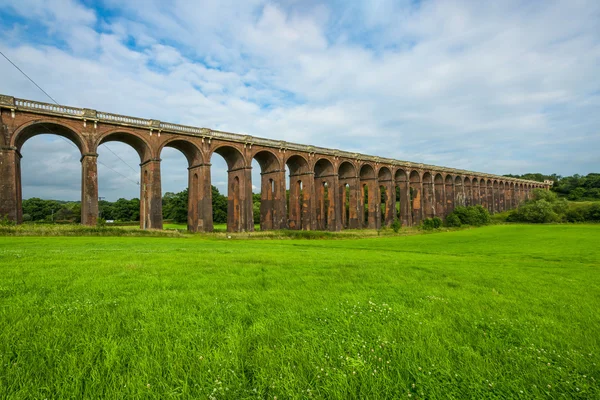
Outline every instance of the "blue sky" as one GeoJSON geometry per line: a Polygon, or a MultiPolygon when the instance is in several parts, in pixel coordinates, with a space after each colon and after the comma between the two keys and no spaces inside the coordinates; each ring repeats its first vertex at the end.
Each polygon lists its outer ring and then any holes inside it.
{"type": "MultiPolygon", "coordinates": [[[[60,103],[125,114],[414,161],[500,174],[532,172],[578,174],[600,171],[600,5],[599,1],[334,1],[325,3],[309,0],[261,1],[160,1],[23,0],[6,2],[0,8],[0,48],[60,103]]],[[[23,167],[24,197],[75,199],[79,198],[80,173],[79,156],[72,146],[53,136],[38,136],[23,145],[23,167]]],[[[100,166],[100,195],[109,199],[138,196],[137,174],[102,145],[99,159],[130,179],[100,166]]],[[[0,93],[46,101],[45,96],[6,62],[0,58],[0,93]]],[[[187,186],[186,163],[183,155],[170,148],[163,153],[163,191],[179,191],[187,186]]],[[[138,154],[125,144],[113,143],[107,145],[137,171],[138,154]]],[[[225,183],[225,165],[218,155],[213,157],[213,182],[223,190],[225,183]]],[[[254,185],[258,185],[258,173],[254,171],[254,185]]]]}

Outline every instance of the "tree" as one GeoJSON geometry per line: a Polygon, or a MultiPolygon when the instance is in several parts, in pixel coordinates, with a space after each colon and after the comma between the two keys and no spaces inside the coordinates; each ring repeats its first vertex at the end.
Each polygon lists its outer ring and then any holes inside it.
{"type": "Polygon", "coordinates": [[[163,218],[172,220],[178,223],[183,223],[187,222],[188,210],[188,190],[187,188],[181,192],[177,193],[167,192],[163,197],[163,218]]]}
{"type": "Polygon", "coordinates": [[[213,221],[215,223],[227,223],[227,218],[228,200],[226,196],[220,194],[219,190],[215,186],[211,186],[212,190],[213,221]]]}

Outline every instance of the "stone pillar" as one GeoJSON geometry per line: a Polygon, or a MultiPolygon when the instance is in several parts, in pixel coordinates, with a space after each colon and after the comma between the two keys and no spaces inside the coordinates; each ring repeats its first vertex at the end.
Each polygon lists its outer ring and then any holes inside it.
{"type": "Polygon", "coordinates": [[[341,211],[341,225],[342,229],[360,229],[360,223],[359,219],[360,211],[360,182],[358,177],[353,177],[351,178],[340,179],[339,184],[340,189],[339,191],[339,195],[341,211]],[[346,199],[346,184],[348,185],[349,199],[346,199]],[[348,212],[346,214],[346,204],[348,208],[348,212]]]}
{"type": "Polygon", "coordinates": [[[316,208],[315,206],[316,200],[314,172],[308,172],[302,176],[302,205],[301,210],[302,230],[316,230],[316,208]]]}
{"type": "Polygon", "coordinates": [[[455,207],[461,206],[465,206],[464,195],[464,190],[463,183],[462,179],[460,179],[460,183],[456,185],[456,179],[455,182],[454,190],[455,194],[455,207]]]}
{"type": "Polygon", "coordinates": [[[342,202],[338,190],[335,189],[339,187],[339,178],[337,174],[330,176],[328,181],[331,188],[329,192],[330,206],[328,212],[328,229],[331,231],[340,231],[342,227],[341,222],[342,207],[341,206],[342,202]]]}
{"type": "Polygon", "coordinates": [[[316,230],[325,230],[327,226],[328,206],[325,202],[329,200],[330,187],[325,188],[326,181],[321,178],[315,178],[314,182],[315,196],[315,208],[316,226],[316,230]],[[327,200],[326,199],[326,190],[327,192],[327,200]]]}
{"type": "Polygon", "coordinates": [[[290,185],[289,204],[288,225],[289,229],[302,230],[311,230],[313,226],[312,222],[314,218],[312,202],[313,184],[314,180],[312,171],[311,172],[290,175],[290,185]]]}
{"type": "Polygon", "coordinates": [[[424,218],[431,218],[435,216],[435,203],[433,186],[433,182],[429,181],[429,182],[423,181],[423,198],[424,218]]]}
{"type": "Polygon", "coordinates": [[[446,179],[445,184],[445,205],[446,215],[450,214],[454,209],[455,205],[454,184],[454,180],[452,179],[450,180],[446,179]]]}
{"type": "Polygon", "coordinates": [[[81,192],[82,196],[81,201],[81,224],[91,226],[96,225],[99,213],[98,200],[98,184],[97,161],[98,153],[87,153],[82,155],[81,159],[82,169],[82,179],[81,192]]]}
{"type": "Polygon", "coordinates": [[[361,227],[368,229],[378,229],[381,223],[380,208],[380,193],[376,178],[367,178],[360,181],[361,190],[360,188],[360,199],[361,206],[360,215],[361,227]],[[367,204],[364,204],[365,201],[364,196],[364,187],[366,186],[368,191],[367,204]],[[365,207],[366,205],[367,215],[366,223],[364,218],[365,207]]]}
{"type": "Polygon", "coordinates": [[[140,164],[141,168],[140,222],[141,229],[163,229],[162,212],[162,199],[160,169],[160,159],[152,159],[140,164]]]}
{"type": "Polygon", "coordinates": [[[213,232],[212,200],[212,194],[210,164],[200,164],[188,168],[188,231],[193,232],[213,232]]]}
{"type": "Polygon", "coordinates": [[[316,230],[322,230],[340,231],[341,227],[341,210],[339,192],[339,183],[337,175],[327,175],[318,177],[314,179],[314,188],[316,196],[315,212],[316,218],[316,230]],[[327,191],[327,197],[324,195],[327,191]],[[327,184],[327,190],[325,186],[327,184]]]}
{"type": "Polygon", "coordinates": [[[468,183],[463,183],[464,191],[464,196],[463,201],[465,206],[467,206],[467,207],[472,205],[472,188],[470,180],[468,183]]]}
{"type": "Polygon", "coordinates": [[[411,196],[411,208],[412,220],[414,225],[418,225],[421,223],[423,215],[422,204],[423,206],[422,199],[422,186],[421,182],[410,182],[411,196]]]}
{"type": "Polygon", "coordinates": [[[493,212],[499,212],[500,208],[500,193],[498,184],[494,184],[493,187],[494,204],[494,208],[493,212]]]}
{"type": "Polygon", "coordinates": [[[289,229],[296,230],[302,229],[302,214],[301,181],[299,176],[295,175],[290,175],[289,201],[288,210],[288,225],[289,229]]]}
{"type": "Polygon", "coordinates": [[[261,205],[260,210],[261,216],[260,221],[261,230],[285,229],[287,225],[286,210],[285,170],[278,170],[265,173],[261,173],[261,205]]]}
{"type": "Polygon", "coordinates": [[[503,184],[499,189],[499,211],[501,212],[505,211],[506,193],[506,189],[503,184]]]}
{"type": "Polygon", "coordinates": [[[242,167],[228,171],[228,223],[227,230],[230,232],[250,232],[254,230],[251,173],[251,167],[242,167]]]}
{"type": "Polygon", "coordinates": [[[14,147],[5,146],[0,148],[0,218],[8,217],[8,219],[17,223],[22,223],[21,183],[20,168],[21,153],[14,147]]]}
{"type": "Polygon", "coordinates": [[[396,199],[395,187],[392,180],[387,180],[379,181],[380,186],[379,191],[382,185],[385,189],[386,193],[385,202],[385,211],[384,216],[382,222],[381,221],[382,226],[389,226],[393,223],[395,216],[395,211],[396,207],[395,203],[396,199]]]}
{"type": "Polygon", "coordinates": [[[487,188],[487,199],[488,211],[491,213],[495,212],[494,211],[494,196],[493,183],[490,184],[488,181],[487,188]]]}
{"type": "Polygon", "coordinates": [[[412,216],[410,210],[411,209],[410,204],[410,199],[409,186],[407,180],[401,181],[397,183],[400,190],[400,216],[401,222],[403,226],[412,226],[412,216]]]}
{"type": "Polygon", "coordinates": [[[481,183],[480,181],[479,193],[480,201],[479,199],[479,204],[481,204],[483,208],[487,208],[487,200],[486,183],[481,183]]]}
{"type": "Polygon", "coordinates": [[[434,183],[435,212],[436,216],[437,216],[443,219],[446,217],[447,213],[445,205],[445,200],[444,185],[443,181],[438,181],[434,183]]]}
{"type": "Polygon", "coordinates": [[[479,182],[476,178],[474,181],[473,179],[471,183],[472,185],[472,196],[471,203],[472,205],[476,205],[480,204],[479,201],[479,182]]]}

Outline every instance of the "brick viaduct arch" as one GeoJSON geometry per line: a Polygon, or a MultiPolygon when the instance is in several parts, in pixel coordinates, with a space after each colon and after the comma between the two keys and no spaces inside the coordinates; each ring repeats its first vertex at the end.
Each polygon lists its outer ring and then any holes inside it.
{"type": "Polygon", "coordinates": [[[50,133],[64,137],[75,145],[81,153],[82,173],[82,224],[94,225],[98,214],[97,148],[103,143],[118,141],[126,143],[135,149],[140,158],[140,225],[141,229],[162,228],[161,153],[165,147],[175,148],[185,155],[188,162],[188,230],[193,231],[212,231],[211,159],[215,153],[224,158],[228,168],[228,231],[250,231],[254,230],[252,201],[251,162],[256,159],[260,167],[261,177],[260,227],[264,230],[276,229],[331,230],[370,228],[375,229],[388,225],[398,218],[404,226],[419,224],[423,218],[438,216],[443,218],[457,206],[481,204],[493,213],[513,208],[530,197],[531,189],[549,187],[541,183],[453,169],[308,146],[150,120],[25,100],[0,95],[0,214],[22,223],[20,152],[24,142],[39,134],[50,133]],[[286,187],[286,167],[289,172],[289,187],[286,187]]]}

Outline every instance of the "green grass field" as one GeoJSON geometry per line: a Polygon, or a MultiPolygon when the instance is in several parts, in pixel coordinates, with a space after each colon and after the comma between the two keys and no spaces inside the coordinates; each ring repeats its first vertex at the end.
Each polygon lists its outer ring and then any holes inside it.
{"type": "Polygon", "coordinates": [[[434,234],[343,240],[245,240],[200,236],[164,237],[0,237],[0,399],[175,398],[285,399],[290,398],[367,399],[600,398],[600,225],[501,225],[434,234]]]}

